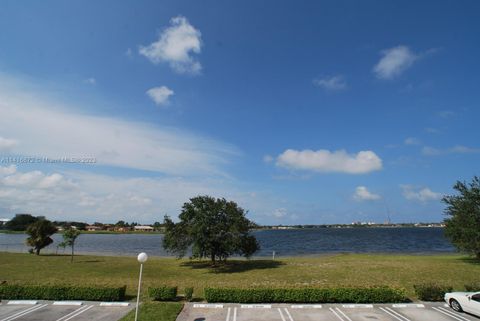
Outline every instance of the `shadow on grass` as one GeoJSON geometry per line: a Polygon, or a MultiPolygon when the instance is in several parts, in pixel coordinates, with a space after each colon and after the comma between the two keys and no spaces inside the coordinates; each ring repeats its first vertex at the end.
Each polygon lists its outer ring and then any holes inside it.
{"type": "Polygon", "coordinates": [[[457,259],[465,263],[475,265],[480,265],[480,259],[478,259],[474,257],[462,257],[457,259]]]}
{"type": "Polygon", "coordinates": [[[280,261],[266,260],[232,260],[225,263],[218,263],[213,267],[210,261],[191,261],[182,263],[181,266],[185,267],[189,267],[193,269],[208,269],[212,273],[239,273],[248,271],[253,270],[261,270],[277,268],[286,264],[280,261]]]}

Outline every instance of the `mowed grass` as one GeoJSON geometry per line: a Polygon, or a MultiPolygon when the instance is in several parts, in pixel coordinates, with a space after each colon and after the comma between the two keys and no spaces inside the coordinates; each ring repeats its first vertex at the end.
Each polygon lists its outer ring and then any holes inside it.
{"type": "MultiPolygon", "coordinates": [[[[185,287],[195,287],[194,297],[201,298],[205,287],[300,287],[379,286],[383,285],[405,288],[410,298],[415,299],[413,285],[417,283],[432,282],[451,285],[458,290],[463,290],[466,283],[480,280],[480,262],[461,255],[389,255],[367,254],[341,254],[317,257],[300,257],[282,258],[274,261],[268,260],[230,260],[228,265],[218,268],[211,268],[208,262],[203,262],[165,258],[150,258],[144,266],[143,287],[145,296],[147,286],[164,285],[179,286],[179,295],[185,287]]],[[[41,255],[37,256],[28,254],[0,253],[0,281],[28,283],[42,283],[88,285],[127,285],[127,293],[131,298],[135,296],[138,279],[139,265],[135,257],[83,256],[75,256],[74,262],[70,263],[70,256],[41,255]]]]}
{"type": "MultiPolygon", "coordinates": [[[[141,305],[139,311],[138,316],[138,320],[143,321],[175,321],[178,315],[181,311],[183,307],[183,303],[171,302],[146,302],[141,305]]],[[[135,309],[132,309],[126,316],[121,319],[121,321],[135,321],[135,309]]]]}

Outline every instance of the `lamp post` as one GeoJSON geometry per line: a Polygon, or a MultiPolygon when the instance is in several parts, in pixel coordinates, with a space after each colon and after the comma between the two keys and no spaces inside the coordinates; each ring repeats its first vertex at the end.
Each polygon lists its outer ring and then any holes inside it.
{"type": "Polygon", "coordinates": [[[145,263],[147,261],[148,257],[146,253],[142,252],[143,253],[138,254],[137,259],[140,264],[140,268],[139,281],[138,288],[137,299],[135,315],[135,321],[137,321],[138,317],[139,301],[140,297],[141,285],[142,275],[143,267],[143,263],[145,263]]]}

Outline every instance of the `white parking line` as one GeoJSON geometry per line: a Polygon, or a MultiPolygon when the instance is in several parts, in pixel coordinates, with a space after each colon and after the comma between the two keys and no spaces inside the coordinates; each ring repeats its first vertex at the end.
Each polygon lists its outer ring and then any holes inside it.
{"type": "Polygon", "coordinates": [[[339,320],[344,321],[346,321],[340,316],[339,316],[333,308],[329,308],[329,309],[339,320]]]}
{"type": "Polygon", "coordinates": [[[281,317],[282,321],[286,321],[286,320],[282,312],[281,308],[278,308],[278,311],[281,317]]]}
{"type": "Polygon", "coordinates": [[[233,321],[237,321],[237,308],[236,307],[234,308],[233,321]]]}
{"type": "Polygon", "coordinates": [[[384,312],[391,316],[400,321],[404,321],[408,320],[409,321],[406,317],[405,319],[402,315],[403,318],[400,317],[395,314],[384,308],[380,307],[379,309],[384,312]]]}
{"type": "Polygon", "coordinates": [[[347,321],[352,321],[343,311],[338,308],[335,308],[339,314],[340,313],[343,317],[345,317],[347,321]]]}
{"type": "Polygon", "coordinates": [[[87,310],[89,306],[83,306],[78,309],[77,309],[58,319],[55,321],[62,321],[72,316],[72,315],[76,315],[76,313],[82,310],[87,310]]]}
{"type": "MultiPolygon", "coordinates": [[[[80,311],[75,314],[74,314],[67,318],[62,320],[63,321],[68,321],[81,314],[90,309],[94,307],[93,305],[89,305],[91,306],[86,306],[86,309],[84,306],[83,310],[80,311]]],[[[79,308],[77,311],[80,310],[79,308]]]]}
{"type": "Polygon", "coordinates": [[[444,308],[440,307],[433,307],[431,308],[441,313],[459,321],[470,321],[470,320],[462,316],[454,314],[454,313],[444,308]]]}
{"type": "Polygon", "coordinates": [[[455,316],[465,320],[470,321],[470,320],[466,318],[461,315],[460,315],[456,312],[453,311],[449,309],[445,309],[444,307],[437,307],[440,309],[455,316]]]}
{"type": "Polygon", "coordinates": [[[411,321],[411,320],[391,308],[387,307],[383,308],[386,310],[387,310],[393,314],[400,318],[400,320],[407,321],[411,321]]]}
{"type": "Polygon", "coordinates": [[[287,308],[284,308],[285,311],[288,316],[288,317],[290,321],[294,321],[290,313],[287,308]]]}
{"type": "Polygon", "coordinates": [[[28,308],[27,309],[13,314],[13,315],[10,316],[1,320],[0,321],[4,321],[10,318],[15,316],[26,312],[32,310],[36,308],[36,306],[28,308]]]}
{"type": "Polygon", "coordinates": [[[47,304],[43,304],[45,305],[35,306],[30,308],[21,312],[20,312],[8,317],[1,320],[0,321],[9,321],[14,320],[25,315],[29,314],[42,308],[47,306],[47,304]]]}
{"type": "Polygon", "coordinates": [[[226,321],[229,321],[230,319],[231,308],[229,306],[227,314],[226,321]]]}

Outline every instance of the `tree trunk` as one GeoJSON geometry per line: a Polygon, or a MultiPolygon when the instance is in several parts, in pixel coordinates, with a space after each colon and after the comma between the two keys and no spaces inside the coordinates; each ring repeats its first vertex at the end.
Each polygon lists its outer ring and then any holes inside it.
{"type": "Polygon", "coordinates": [[[40,248],[36,248],[35,251],[36,255],[39,255],[40,253],[40,248]]]}
{"type": "Polygon", "coordinates": [[[212,266],[215,266],[216,261],[215,260],[215,254],[212,254],[211,257],[212,266]]]}
{"type": "Polygon", "coordinates": [[[477,260],[480,260],[480,252],[477,252],[476,255],[477,260]]]}

